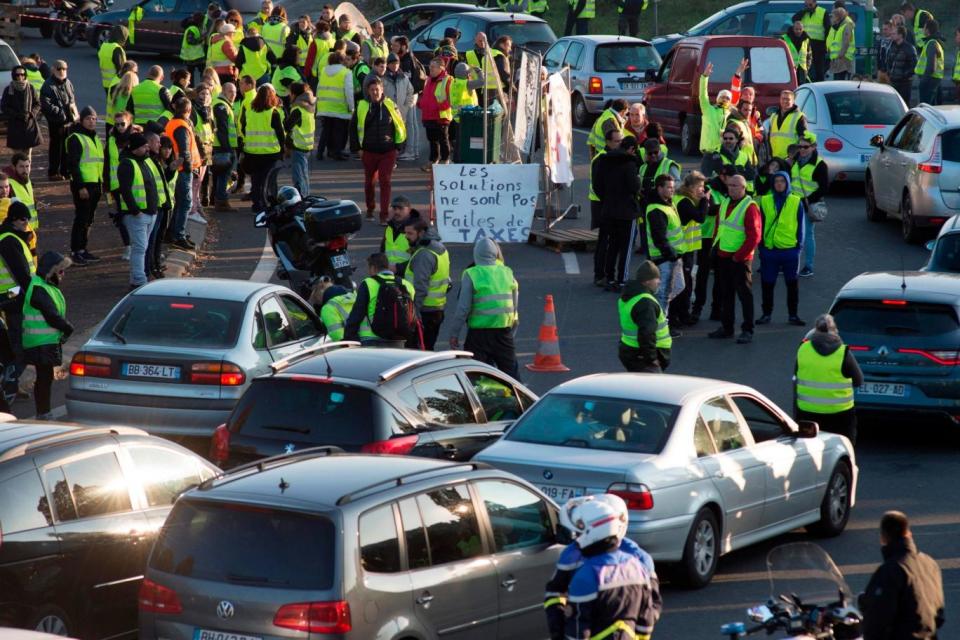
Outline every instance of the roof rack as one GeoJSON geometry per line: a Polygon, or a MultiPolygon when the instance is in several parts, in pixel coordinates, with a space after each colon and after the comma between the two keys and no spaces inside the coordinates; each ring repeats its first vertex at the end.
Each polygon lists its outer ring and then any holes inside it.
{"type": "Polygon", "coordinates": [[[361,347],[361,343],[354,341],[338,341],[334,342],[330,342],[306,348],[294,354],[270,364],[270,367],[274,373],[278,372],[303,359],[322,352],[345,348],[361,347]]]}
{"type": "Polygon", "coordinates": [[[458,350],[446,350],[424,355],[413,359],[386,370],[379,375],[379,383],[381,384],[390,380],[408,371],[424,364],[437,361],[450,360],[460,358],[473,358],[473,352],[458,350]]]}
{"type": "MultiPolygon", "coordinates": [[[[83,439],[106,435],[149,435],[146,431],[133,427],[121,426],[99,427],[87,427],[77,424],[61,423],[65,426],[69,426],[72,430],[59,432],[28,441],[0,453],[0,463],[23,455],[29,451],[42,447],[66,441],[83,439]]],[[[31,420],[22,420],[20,424],[31,424],[31,420]]]]}
{"type": "Polygon", "coordinates": [[[351,492],[340,497],[335,504],[341,506],[349,503],[361,495],[375,492],[371,490],[384,485],[390,485],[386,488],[401,486],[407,483],[413,478],[432,473],[436,473],[445,474],[463,468],[469,468],[470,470],[491,469],[491,466],[482,462],[467,462],[465,463],[453,464],[446,466],[428,468],[402,475],[395,478],[380,481],[351,492]]]}
{"type": "Polygon", "coordinates": [[[272,456],[234,467],[217,476],[208,479],[201,483],[197,488],[204,490],[211,488],[216,480],[236,480],[236,475],[253,470],[257,473],[262,473],[268,466],[272,468],[279,465],[278,463],[288,464],[302,458],[334,455],[344,453],[344,450],[337,446],[328,445],[324,446],[311,447],[272,456]]]}

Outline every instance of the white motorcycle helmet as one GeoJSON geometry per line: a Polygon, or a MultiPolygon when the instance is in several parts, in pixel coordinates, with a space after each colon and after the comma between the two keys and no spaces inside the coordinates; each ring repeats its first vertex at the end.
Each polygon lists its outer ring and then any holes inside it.
{"type": "Polygon", "coordinates": [[[276,199],[278,204],[285,208],[288,208],[301,202],[301,196],[299,192],[295,187],[287,185],[282,187],[278,190],[276,199]]]}
{"type": "Polygon", "coordinates": [[[626,536],[628,521],[628,512],[626,504],[619,496],[608,494],[601,494],[570,499],[560,512],[560,523],[572,532],[578,545],[581,549],[610,537],[615,537],[618,543],[626,536]]]}

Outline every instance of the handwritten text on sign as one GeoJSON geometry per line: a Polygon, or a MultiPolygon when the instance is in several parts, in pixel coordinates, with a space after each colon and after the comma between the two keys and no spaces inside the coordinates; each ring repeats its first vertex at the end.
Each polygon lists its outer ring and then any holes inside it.
{"type": "Polygon", "coordinates": [[[452,164],[434,166],[434,192],[437,211],[437,227],[442,241],[472,243],[481,238],[489,238],[498,242],[527,242],[539,192],[539,165],[482,165],[452,164]]]}

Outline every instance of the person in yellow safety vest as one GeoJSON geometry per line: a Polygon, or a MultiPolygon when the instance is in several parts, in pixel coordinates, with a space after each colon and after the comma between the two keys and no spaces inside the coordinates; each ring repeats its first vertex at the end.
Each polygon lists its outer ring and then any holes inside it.
{"type": "Polygon", "coordinates": [[[126,60],[124,48],[128,38],[128,32],[126,27],[119,25],[115,25],[111,28],[108,41],[100,45],[97,54],[102,86],[105,92],[109,86],[112,79],[120,74],[120,70],[126,60]]]}
{"type": "Polygon", "coordinates": [[[213,159],[214,199],[215,212],[229,212],[237,210],[230,205],[227,189],[228,181],[236,166],[237,158],[238,139],[235,114],[233,108],[236,98],[236,85],[228,83],[223,86],[220,96],[213,100],[213,115],[215,138],[213,145],[213,159]]]}
{"type": "Polygon", "coordinates": [[[9,178],[12,195],[28,207],[31,214],[31,228],[35,230],[39,229],[39,224],[32,182],[30,178],[31,160],[27,155],[21,152],[15,152],[11,158],[11,164],[3,170],[9,178]]]}
{"type": "Polygon", "coordinates": [[[694,288],[694,301],[689,324],[694,325],[698,323],[707,304],[708,290],[711,271],[714,276],[710,291],[710,306],[709,319],[715,321],[720,320],[718,281],[716,271],[716,256],[713,250],[719,211],[728,197],[726,184],[730,177],[736,175],[736,169],[731,165],[724,165],[718,175],[708,179],[706,190],[709,203],[706,216],[701,227],[701,248],[697,261],[697,270],[694,288]]]}
{"type": "Polygon", "coordinates": [[[511,269],[498,261],[501,251],[496,242],[488,238],[477,238],[473,248],[474,265],[463,271],[457,305],[450,328],[449,347],[453,349],[460,349],[460,333],[465,323],[467,327],[464,349],[472,352],[475,359],[491,365],[512,376],[518,375],[514,334],[518,324],[519,286],[511,269]]]}
{"type": "MultiPolygon", "coordinates": [[[[352,308],[344,324],[344,340],[358,340],[365,346],[391,347],[404,348],[407,339],[375,334],[372,326],[381,291],[387,286],[403,291],[403,295],[409,298],[414,296],[413,285],[393,272],[386,255],[382,253],[374,253],[367,257],[367,269],[368,277],[361,281],[356,290],[356,298],[352,308]]],[[[419,341],[419,332],[415,337],[419,341]]],[[[408,336],[411,340],[414,336],[408,336]]]]}
{"type": "MultiPolygon", "coordinates": [[[[267,84],[259,87],[256,96],[248,109],[244,109],[238,123],[238,131],[242,141],[245,169],[251,176],[252,209],[256,212],[263,211],[267,205],[263,198],[266,181],[273,167],[282,157],[282,145],[286,138],[280,101],[271,85],[267,84]]],[[[276,192],[275,185],[269,185],[271,192],[276,192]]],[[[272,173],[272,179],[276,180],[276,173],[272,173]]]]}
{"type": "MultiPolygon", "coordinates": [[[[656,197],[647,200],[645,214],[646,245],[649,259],[658,266],[662,279],[656,295],[658,302],[666,314],[670,302],[680,290],[674,286],[674,270],[680,267],[679,258],[685,243],[684,239],[683,224],[672,200],[675,193],[675,180],[670,174],[662,174],[656,178],[656,197]]],[[[670,333],[673,338],[682,335],[678,327],[671,327],[670,333]]]]}
{"type": "Polygon", "coordinates": [[[326,334],[329,341],[340,341],[344,339],[345,325],[356,301],[357,293],[353,291],[349,291],[344,287],[331,284],[323,290],[319,303],[319,314],[326,330],[326,334]]]}
{"type": "Polygon", "coordinates": [[[637,37],[639,30],[639,19],[641,12],[647,9],[648,5],[648,0],[617,0],[618,22],[618,34],[621,36],[628,35],[631,37],[637,37]]]}
{"type": "MultiPolygon", "coordinates": [[[[10,299],[16,295],[15,287],[21,296],[25,292],[36,269],[36,259],[29,246],[37,237],[29,228],[29,211],[24,204],[0,194],[6,207],[5,217],[0,226],[0,299],[10,299]]],[[[15,357],[14,380],[7,380],[8,391],[16,391],[18,387],[17,380],[24,368],[22,348],[22,318],[21,309],[18,304],[11,304],[4,311],[11,346],[15,357]]],[[[8,189],[5,179],[3,186],[8,189]]]]}
{"type": "Polygon", "coordinates": [[[296,82],[290,85],[291,109],[284,123],[284,129],[288,132],[287,147],[291,153],[292,174],[294,186],[304,198],[310,194],[309,160],[314,144],[316,121],[316,99],[308,85],[302,82],[296,82]]]}
{"type": "Polygon", "coordinates": [[[319,22],[316,27],[316,34],[310,45],[304,67],[304,74],[314,83],[317,81],[323,68],[328,64],[329,55],[336,41],[330,30],[330,25],[325,22],[319,22]]]}
{"type": "Polygon", "coordinates": [[[397,156],[406,141],[406,128],[400,111],[390,98],[385,97],[383,83],[379,76],[369,76],[366,82],[366,98],[358,103],[351,126],[351,149],[360,152],[364,170],[364,188],[367,219],[373,219],[376,208],[376,182],[380,183],[380,211],[379,218],[381,225],[386,224],[391,194],[391,183],[397,156]]]}
{"type": "Polygon", "coordinates": [[[935,17],[931,12],[924,9],[917,9],[914,3],[909,1],[901,3],[899,13],[903,16],[908,36],[907,40],[919,51],[923,46],[925,37],[924,28],[927,22],[935,17]]]}
{"type": "Polygon", "coordinates": [[[102,182],[105,156],[103,144],[96,132],[97,114],[93,107],[87,106],[80,113],[80,123],[66,139],[66,164],[70,178],[71,188],[75,210],[71,236],[71,255],[75,264],[84,265],[94,262],[99,262],[100,258],[89,252],[87,248],[89,233],[102,192],[102,182]]]}
{"type": "Polygon", "coordinates": [[[248,29],[247,35],[240,41],[236,58],[234,64],[238,69],[241,76],[249,75],[257,82],[258,86],[269,79],[271,65],[274,59],[272,51],[258,31],[256,27],[251,25],[248,29]]]}
{"type": "Polygon", "coordinates": [[[27,80],[39,94],[44,83],[45,79],[45,75],[50,76],[52,70],[48,64],[41,58],[39,54],[34,53],[28,56],[24,56],[20,58],[20,64],[25,68],[27,80]]]}
{"type": "Polygon", "coordinates": [[[498,89],[502,89],[501,78],[505,70],[504,63],[506,59],[498,49],[489,47],[486,34],[482,30],[476,34],[473,48],[465,52],[464,61],[472,68],[478,68],[482,70],[485,81],[483,86],[486,92],[485,98],[479,102],[485,104],[490,104],[498,98],[498,89]],[[487,59],[488,48],[494,64],[492,68],[487,59]]]}
{"type": "Polygon", "coordinates": [[[588,188],[588,198],[590,202],[590,229],[598,229],[598,240],[595,247],[594,264],[594,285],[600,287],[604,287],[615,281],[613,268],[608,271],[607,267],[608,255],[613,249],[609,242],[613,227],[603,216],[603,205],[601,199],[595,190],[595,186],[603,176],[597,176],[597,161],[608,152],[620,148],[624,137],[617,129],[611,129],[603,147],[590,159],[590,176],[588,188]]]}
{"type": "MultiPolygon", "coordinates": [[[[790,170],[792,191],[804,200],[804,205],[808,210],[817,203],[823,201],[829,187],[829,176],[827,164],[818,156],[816,149],[817,136],[808,130],[798,146],[798,151],[790,170]]],[[[807,226],[804,232],[804,265],[799,273],[799,277],[811,277],[813,273],[816,249],[815,232],[816,224],[808,214],[805,219],[807,226]]]]}
{"type": "Polygon", "coordinates": [[[134,118],[134,123],[142,126],[152,121],[156,122],[162,117],[165,111],[172,111],[169,90],[161,84],[164,78],[163,68],[156,64],[149,69],[146,79],[141,81],[132,91],[129,108],[134,118]]]}
{"type": "Polygon", "coordinates": [[[804,9],[791,16],[793,22],[801,21],[804,33],[809,37],[810,51],[810,64],[808,78],[810,82],[821,81],[825,78],[825,73],[827,56],[825,39],[830,26],[830,16],[826,9],[818,5],[816,0],[804,0],[804,9]]]}
{"type": "Polygon", "coordinates": [[[787,293],[788,323],[797,326],[805,326],[804,321],[798,317],[799,296],[798,277],[799,260],[803,242],[805,211],[801,198],[791,192],[790,178],[787,172],[779,171],[774,174],[772,191],[760,197],[758,201],[763,218],[763,230],[759,253],[761,262],[762,314],[755,324],[761,325],[771,323],[776,282],[781,270],[784,275],[787,293]]]}
{"type": "Polygon", "coordinates": [[[425,82],[424,89],[418,101],[418,105],[429,145],[429,163],[422,166],[421,171],[429,172],[433,163],[448,164],[450,156],[449,125],[453,118],[453,112],[450,101],[452,81],[441,58],[433,58],[429,64],[429,76],[425,82]]]}
{"type": "Polygon", "coordinates": [[[390,52],[390,47],[389,43],[384,36],[384,26],[382,22],[377,21],[370,24],[371,32],[371,37],[362,41],[361,48],[361,57],[367,64],[372,66],[374,60],[378,58],[386,59],[390,52]]]}
{"type": "Polygon", "coordinates": [[[261,4],[261,8],[257,15],[248,23],[247,27],[254,26],[259,30],[266,24],[273,13],[274,6],[273,5],[272,0],[262,0],[261,4]]]}
{"type": "Polygon", "coordinates": [[[261,35],[275,58],[279,59],[284,52],[290,32],[290,28],[287,22],[287,16],[285,7],[279,5],[274,7],[271,16],[268,20],[260,29],[261,35]]]}
{"type": "Polygon", "coordinates": [[[747,182],[747,194],[754,194],[755,186],[754,182],[757,175],[757,168],[750,151],[742,147],[741,129],[728,125],[728,128],[723,131],[721,140],[722,144],[719,152],[715,154],[714,173],[719,173],[719,169],[723,166],[728,165],[734,166],[737,174],[743,176],[747,182]]]}
{"type": "Polygon", "coordinates": [[[305,77],[309,75],[306,66],[307,57],[315,36],[315,29],[313,24],[309,15],[303,14],[298,19],[297,23],[291,27],[291,30],[286,43],[287,46],[294,45],[297,49],[297,64],[300,70],[305,77]]]}
{"type": "Polygon", "coordinates": [[[607,150],[594,160],[591,167],[592,189],[599,202],[599,227],[597,251],[595,258],[595,286],[602,287],[608,291],[619,292],[629,276],[627,264],[636,238],[644,238],[642,196],[637,154],[635,150],[636,140],[633,136],[624,138],[618,129],[610,129],[606,134],[607,150]]]}
{"type": "Polygon", "coordinates": [[[165,187],[159,184],[149,164],[149,142],[142,133],[134,133],[129,139],[127,149],[121,152],[121,159],[117,170],[119,186],[120,206],[123,213],[122,221],[130,235],[131,249],[129,283],[131,290],[147,283],[146,262],[146,254],[149,244],[149,238],[156,220],[159,207],[159,194],[165,187]]]}
{"type": "Polygon", "coordinates": [[[847,80],[852,76],[854,69],[854,59],[856,50],[855,33],[855,26],[844,7],[835,7],[831,14],[831,26],[827,36],[826,43],[830,64],[829,69],[833,80],[847,80]]]}
{"type": "Polygon", "coordinates": [[[810,37],[803,31],[804,25],[802,20],[794,20],[792,29],[788,30],[782,37],[791,53],[791,58],[796,71],[798,85],[803,84],[809,81],[808,69],[810,68],[810,37]]]}
{"type": "Polygon", "coordinates": [[[709,78],[713,71],[713,64],[708,62],[699,79],[698,99],[701,113],[699,148],[703,156],[700,169],[706,175],[710,174],[713,161],[713,154],[718,151],[721,145],[721,135],[726,126],[727,120],[733,107],[733,93],[727,89],[723,89],[718,92],[715,105],[709,102],[709,78]]]}
{"type": "Polygon", "coordinates": [[[454,74],[450,89],[450,102],[453,113],[453,118],[449,128],[449,133],[453,163],[459,162],[459,131],[460,115],[463,108],[471,106],[475,107],[479,105],[479,100],[477,96],[477,90],[482,89],[485,83],[485,76],[482,70],[476,67],[471,68],[467,63],[458,62],[454,70],[454,74]]]}
{"type": "Polygon", "coordinates": [[[564,35],[588,35],[590,21],[596,16],[596,4],[595,0],[568,0],[568,11],[564,35]]]}
{"type": "Polygon", "coordinates": [[[203,16],[200,26],[201,34],[205,40],[218,31],[215,25],[217,20],[222,19],[225,14],[217,2],[209,2],[206,11],[203,16]]]}
{"type": "Polygon", "coordinates": [[[359,46],[361,43],[359,33],[353,28],[351,16],[345,13],[339,16],[336,23],[337,27],[335,36],[337,40],[347,41],[351,41],[359,46]]]}
{"type": "Polygon", "coordinates": [[[918,88],[919,102],[934,105],[940,104],[940,88],[944,74],[945,58],[944,41],[939,31],[939,25],[935,19],[931,18],[925,22],[924,30],[925,38],[922,46],[919,50],[918,60],[915,69],[915,74],[918,79],[918,88]]]}
{"type": "Polygon", "coordinates": [[[864,377],[857,361],[840,337],[835,320],[830,314],[823,314],[816,319],[814,328],[798,347],[794,376],[795,390],[795,420],[816,421],[822,430],[845,435],[855,445],[857,438],[857,425],[854,390],[863,384],[864,377]]]}
{"type": "Polygon", "coordinates": [[[33,275],[22,299],[23,322],[22,343],[24,364],[33,364],[37,372],[34,391],[36,418],[42,420],[52,420],[51,407],[51,392],[55,368],[62,365],[62,345],[72,334],[75,328],[66,318],[67,307],[65,298],[60,288],[66,269],[71,265],[71,260],[55,252],[46,252],[41,256],[37,272],[33,275]]]}
{"type": "Polygon", "coordinates": [[[208,199],[204,193],[203,186],[206,181],[207,172],[212,164],[213,146],[215,141],[214,122],[212,107],[212,93],[209,86],[205,84],[201,84],[190,93],[193,103],[191,117],[198,150],[201,155],[201,164],[192,184],[193,193],[192,200],[192,209],[188,217],[197,222],[206,223],[206,219],[203,215],[203,200],[208,199]]]}
{"type": "MultiPolygon", "coordinates": [[[[11,195],[10,181],[6,174],[0,172],[0,223],[6,220],[10,206],[17,201],[11,195]]],[[[31,231],[28,224],[24,240],[27,244],[31,254],[35,260],[36,254],[36,234],[31,231]]],[[[29,222],[29,210],[19,202],[18,207],[22,207],[26,210],[28,215],[27,219],[29,222]]],[[[0,288],[0,294],[4,289],[0,288]]]]}
{"type": "Polygon", "coordinates": [[[317,149],[317,159],[322,159],[324,153],[331,159],[342,161],[349,159],[349,155],[345,150],[349,135],[349,124],[355,106],[352,73],[344,64],[341,52],[333,51],[328,55],[328,64],[319,71],[317,86],[317,100],[316,111],[321,120],[322,129],[317,149]]]}
{"type": "Polygon", "coordinates": [[[603,111],[594,123],[588,136],[587,143],[591,159],[604,148],[607,132],[615,128],[623,135],[629,106],[626,100],[618,98],[611,101],[610,105],[603,111]]]}
{"type": "Polygon", "coordinates": [[[639,174],[643,196],[647,200],[657,200],[656,178],[662,175],[670,175],[676,183],[680,181],[681,167],[662,152],[660,141],[654,138],[647,138],[643,144],[645,148],[641,155],[645,158],[644,162],[640,165],[639,174]]]}
{"type": "Polygon", "coordinates": [[[677,268],[682,268],[684,279],[684,287],[674,298],[666,311],[671,325],[676,327],[696,325],[691,314],[691,301],[694,289],[693,269],[697,263],[702,245],[702,227],[705,220],[711,203],[705,188],[707,178],[698,171],[694,170],[687,173],[675,191],[673,202],[683,228],[683,240],[678,250],[681,258],[677,268]]]}
{"type": "Polygon", "coordinates": [[[548,0],[527,0],[527,4],[525,12],[535,16],[543,18],[549,9],[549,5],[548,0]]]}
{"type": "Polygon", "coordinates": [[[421,216],[420,212],[412,207],[410,200],[405,196],[401,195],[394,197],[390,205],[387,223],[384,229],[384,236],[381,242],[380,251],[386,254],[391,267],[399,276],[403,276],[410,259],[410,245],[404,232],[404,228],[408,219],[417,219],[421,216]]]}
{"type": "Polygon", "coordinates": [[[285,109],[289,107],[290,98],[289,86],[295,82],[302,82],[303,80],[296,61],[297,55],[297,50],[295,45],[287,45],[285,50],[278,60],[271,77],[271,83],[275,90],[278,96],[283,101],[285,109]]]}
{"type": "Polygon", "coordinates": [[[209,36],[206,51],[206,66],[213,69],[217,74],[222,85],[232,82],[236,82],[237,67],[233,63],[239,53],[233,39],[236,29],[234,25],[225,22],[217,27],[217,31],[209,36]]]}
{"type": "Polygon", "coordinates": [[[795,95],[793,91],[786,89],[780,92],[779,106],[768,120],[769,128],[768,142],[771,157],[788,158],[788,148],[792,145],[797,144],[803,137],[808,127],[805,115],[799,109],[795,103],[795,95]]]}
{"type": "Polygon", "coordinates": [[[201,26],[204,19],[204,13],[194,12],[188,20],[182,37],[180,51],[180,59],[192,76],[194,73],[198,74],[202,72],[205,64],[204,38],[201,30],[201,26]]]}
{"type": "Polygon", "coordinates": [[[407,220],[404,231],[412,251],[412,255],[404,275],[405,280],[413,285],[415,293],[414,302],[420,315],[422,326],[422,349],[433,350],[444,316],[447,294],[450,287],[450,254],[437,235],[435,228],[431,227],[428,220],[421,218],[407,220]]]}
{"type": "Polygon", "coordinates": [[[955,45],[957,49],[953,68],[952,79],[955,85],[956,91],[956,102],[960,103],[960,27],[957,27],[954,35],[955,45]]]}
{"type": "Polygon", "coordinates": [[[662,373],[670,364],[672,341],[665,310],[654,296],[661,286],[661,271],[653,261],[645,260],[637,269],[634,279],[626,283],[617,301],[620,330],[618,353],[619,360],[628,372],[662,373]]]}

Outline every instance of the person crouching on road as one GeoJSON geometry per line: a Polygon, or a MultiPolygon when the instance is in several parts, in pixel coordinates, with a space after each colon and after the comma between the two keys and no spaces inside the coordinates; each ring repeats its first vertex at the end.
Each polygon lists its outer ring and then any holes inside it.
{"type": "Polygon", "coordinates": [[[475,359],[492,365],[512,376],[517,377],[517,364],[514,336],[518,322],[518,305],[519,287],[511,269],[502,263],[500,249],[496,242],[487,238],[479,238],[473,248],[474,265],[463,271],[457,308],[453,318],[449,343],[452,349],[459,349],[459,335],[464,322],[469,327],[463,349],[473,352],[475,359]]]}
{"type": "Polygon", "coordinates": [[[23,329],[22,342],[25,363],[34,365],[36,370],[36,381],[34,389],[35,408],[39,419],[52,420],[50,396],[55,367],[62,365],[62,353],[61,344],[70,337],[75,329],[66,317],[66,301],[59,287],[66,269],[72,264],[71,259],[54,252],[47,252],[41,256],[36,274],[32,277],[23,299],[23,329]]]}
{"type": "Polygon", "coordinates": [[[356,300],[356,291],[349,291],[344,287],[328,282],[323,290],[317,305],[313,297],[311,299],[315,309],[319,308],[320,316],[326,330],[328,339],[333,342],[343,340],[346,321],[352,310],[356,300]]]}
{"type": "Polygon", "coordinates": [[[419,211],[413,208],[410,200],[405,196],[401,195],[393,198],[389,211],[389,216],[379,251],[387,255],[391,267],[397,275],[403,277],[411,256],[409,242],[406,237],[404,229],[408,219],[418,219],[422,216],[419,211]]]}
{"type": "Polygon", "coordinates": [[[795,419],[816,421],[823,430],[846,435],[853,445],[857,442],[857,423],[854,402],[854,389],[862,385],[864,378],[857,361],[839,336],[837,326],[832,315],[824,314],[817,318],[815,326],[798,348],[795,371],[795,419]]]}
{"type": "Polygon", "coordinates": [[[159,204],[157,184],[148,154],[149,150],[148,141],[144,135],[137,133],[130,137],[127,150],[121,153],[118,173],[120,204],[123,215],[123,222],[128,232],[131,243],[130,274],[130,289],[132,290],[147,283],[147,275],[145,269],[146,252],[148,248],[150,234],[155,223],[159,204]]]}
{"type": "MultiPolygon", "coordinates": [[[[415,291],[414,301],[422,323],[422,349],[433,351],[443,319],[447,294],[450,287],[450,253],[442,243],[435,228],[431,227],[428,220],[421,218],[407,220],[404,231],[412,251],[412,255],[404,274],[405,281],[411,283],[415,291]]],[[[407,345],[411,348],[417,348],[417,342],[413,340],[407,345]]]]}
{"type": "Polygon", "coordinates": [[[660,272],[656,264],[648,260],[643,262],[637,270],[635,279],[627,283],[622,292],[618,301],[618,307],[621,336],[619,344],[619,359],[627,371],[634,372],[660,373],[669,366],[672,342],[665,313],[655,295],[660,286],[660,272]]]}
{"type": "Polygon", "coordinates": [[[773,191],[760,197],[758,201],[763,218],[763,233],[759,249],[761,264],[762,314],[755,324],[770,324],[772,317],[775,285],[780,272],[783,271],[787,294],[787,303],[789,323],[796,326],[804,326],[804,321],[798,317],[799,292],[798,275],[800,253],[803,241],[805,210],[802,200],[796,194],[792,193],[789,174],[784,171],[778,171],[773,175],[773,191]]]}

